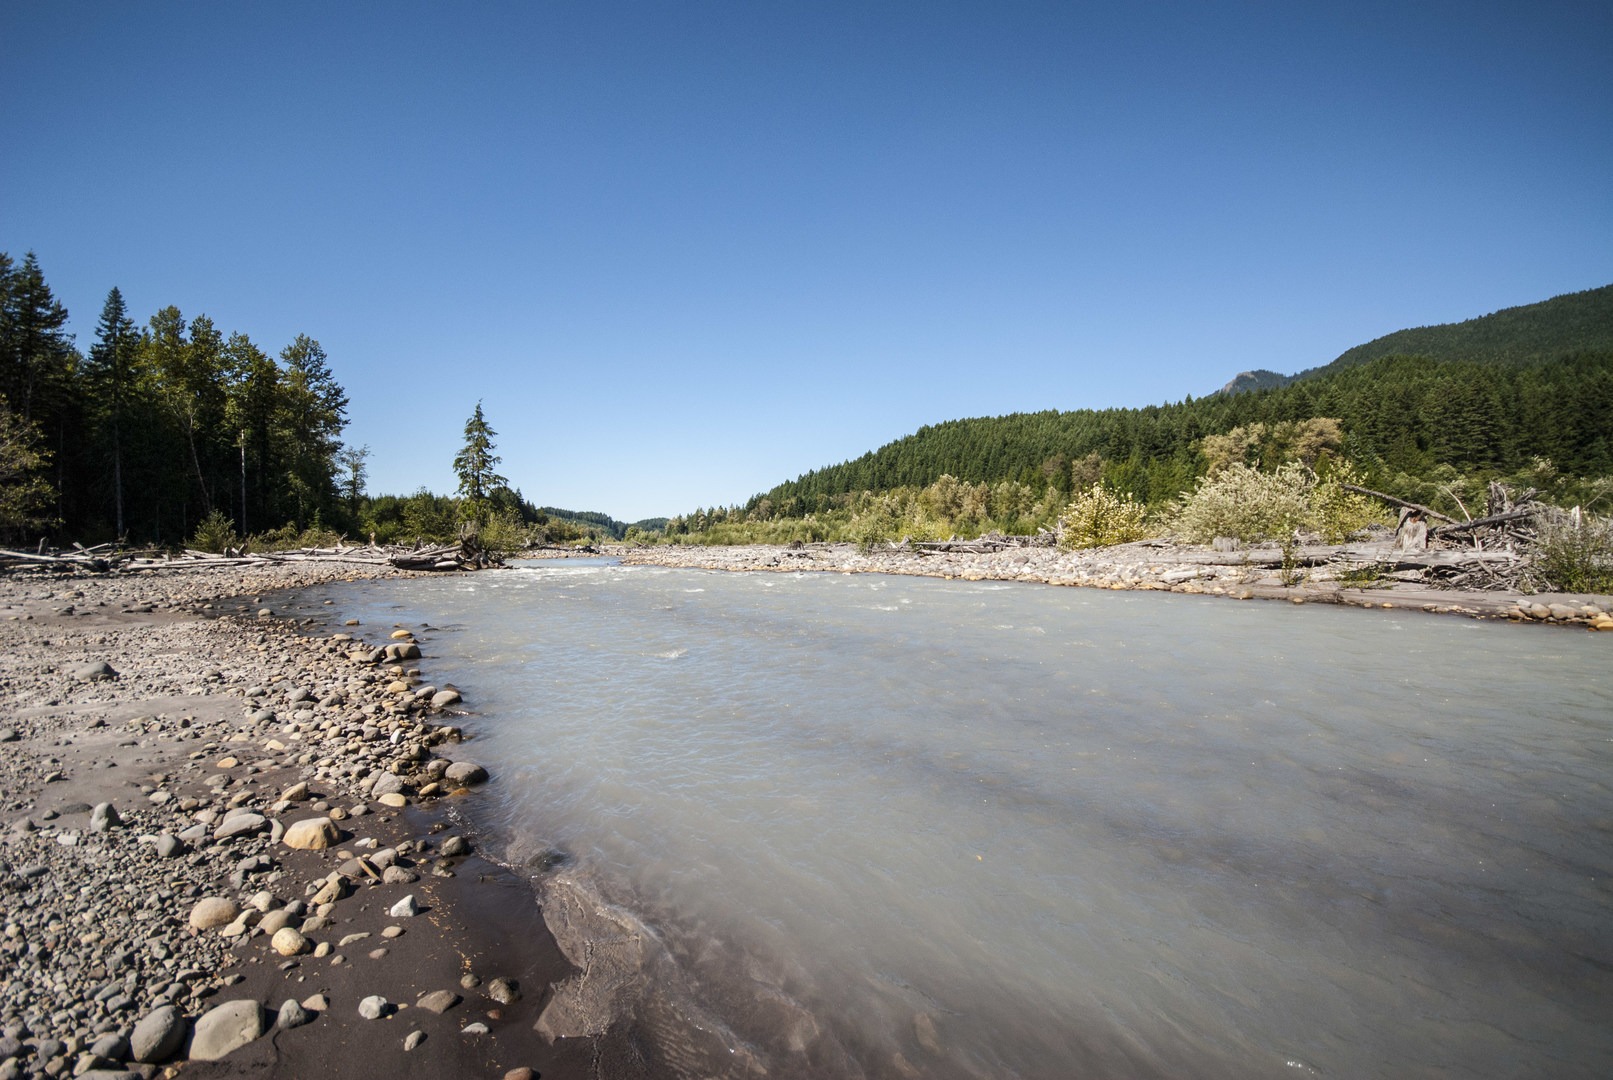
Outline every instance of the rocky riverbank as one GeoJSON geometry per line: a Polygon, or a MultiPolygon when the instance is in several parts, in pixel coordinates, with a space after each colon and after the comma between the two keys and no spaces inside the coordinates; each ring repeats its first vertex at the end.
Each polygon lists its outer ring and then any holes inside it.
{"type": "MultiPolygon", "coordinates": [[[[741,571],[786,572],[814,570],[848,573],[869,572],[939,577],[949,579],[1010,581],[1116,589],[1142,589],[1254,599],[1343,604],[1578,626],[1613,631],[1613,597],[1578,594],[1539,594],[1441,589],[1424,583],[1398,580],[1392,573],[1374,570],[1372,551],[1352,550],[1352,566],[1330,565],[1327,560],[1341,548],[1305,548],[1291,555],[1306,564],[1302,568],[1286,567],[1284,553],[1276,548],[1228,552],[1151,540],[1105,548],[1064,552],[1054,547],[1021,547],[981,553],[955,552],[922,553],[903,547],[878,547],[865,552],[850,544],[815,544],[787,547],[764,545],[709,547],[674,545],[611,548],[609,552],[629,564],[741,571]]],[[[1394,561],[1389,544],[1381,550],[1384,564],[1394,561]]]]}
{"type": "Polygon", "coordinates": [[[87,1076],[592,1076],[597,1048],[580,1039],[549,1044],[533,1032],[553,984],[573,972],[550,938],[526,883],[478,857],[458,810],[487,776],[462,732],[464,703],[453,686],[426,684],[419,666],[429,635],[419,628],[349,627],[321,634],[273,615],[269,593],[354,576],[409,576],[394,570],[314,565],[121,576],[10,575],[0,580],[0,923],[6,975],[0,990],[0,1078],[87,1076]]]}

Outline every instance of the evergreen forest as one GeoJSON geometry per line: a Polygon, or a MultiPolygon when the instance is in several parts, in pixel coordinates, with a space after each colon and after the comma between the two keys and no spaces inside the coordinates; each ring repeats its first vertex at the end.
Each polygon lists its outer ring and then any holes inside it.
{"type": "MultiPolygon", "coordinates": [[[[220,328],[205,313],[189,317],[168,305],[138,324],[117,287],[109,289],[90,346],[82,351],[67,330],[68,313],[50,289],[37,257],[30,252],[20,262],[0,252],[0,536],[9,542],[45,537],[61,543],[120,540],[133,545],[270,548],[374,539],[381,543],[451,540],[467,522],[500,534],[509,546],[621,537],[628,527],[603,515],[538,508],[489,469],[472,473],[488,482],[457,498],[421,489],[407,496],[372,495],[366,490],[368,449],[343,443],[349,401],[320,342],[302,333],[273,353],[243,334],[220,328]]],[[[479,452],[493,462],[489,426],[479,452]]]]}
{"type": "Polygon", "coordinates": [[[1334,463],[1348,463],[1354,477],[1369,486],[1459,514],[1492,478],[1534,487],[1560,503],[1607,513],[1613,500],[1613,285],[1446,326],[1404,331],[1347,352],[1332,364],[1244,391],[1235,385],[1211,396],[1144,408],[1053,411],[954,420],[931,425],[850,461],[808,472],[734,507],[701,509],[670,520],[665,536],[675,541],[865,539],[890,535],[977,535],[985,530],[1022,533],[1052,526],[1072,495],[1096,485],[1144,505],[1160,519],[1201,476],[1231,461],[1270,471],[1296,459],[1324,471],[1334,463]],[[1418,353],[1386,351],[1402,344],[1418,353]]]}

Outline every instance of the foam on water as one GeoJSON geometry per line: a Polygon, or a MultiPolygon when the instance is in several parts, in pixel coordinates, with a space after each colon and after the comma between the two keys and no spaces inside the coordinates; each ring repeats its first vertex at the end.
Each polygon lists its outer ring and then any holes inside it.
{"type": "Polygon", "coordinates": [[[434,675],[455,679],[481,713],[469,751],[500,765],[481,808],[495,844],[539,881],[563,948],[603,934],[620,954],[578,985],[605,998],[573,1001],[577,1016],[636,1024],[662,1045],[668,1075],[873,1076],[1267,1076],[1604,1075],[1612,1065],[1613,875],[1613,700],[1606,646],[1593,635],[1366,612],[1157,595],[835,575],[741,575],[592,565],[453,579],[347,587],[343,615],[450,625],[423,637],[434,675]]]}

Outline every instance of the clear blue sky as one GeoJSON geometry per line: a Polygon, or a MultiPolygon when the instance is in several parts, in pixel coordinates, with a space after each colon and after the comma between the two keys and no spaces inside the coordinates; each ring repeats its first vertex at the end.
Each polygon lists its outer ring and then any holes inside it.
{"type": "Polygon", "coordinates": [[[36,251],[85,348],[109,287],[119,285],[138,321],[171,303],[276,352],[301,331],[320,340],[351,397],[349,441],[370,446],[372,491],[452,490],[451,459],[478,398],[496,430],[505,473],[531,500],[630,519],[736,502],[809,469],[855,456],[932,421],[1017,411],[1148,404],[1208,393],[1243,369],[1301,370],[1392,329],[1457,320],[1613,281],[1613,3],[1027,3],[108,3],[7,3],[0,10],[0,251],[36,251]]]}

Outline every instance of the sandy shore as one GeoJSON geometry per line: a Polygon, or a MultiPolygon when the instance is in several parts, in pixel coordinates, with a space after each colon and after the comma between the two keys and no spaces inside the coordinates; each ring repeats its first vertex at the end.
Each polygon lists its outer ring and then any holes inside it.
{"type": "Polygon", "coordinates": [[[274,591],[376,573],[360,566],[316,566],[103,577],[11,576],[0,580],[0,798],[0,945],[8,971],[0,995],[0,1076],[462,1076],[594,1076],[600,1048],[585,1038],[546,1042],[533,1031],[555,983],[574,971],[553,943],[526,881],[480,859],[459,821],[479,782],[472,740],[458,737],[464,704],[450,687],[423,684],[419,657],[429,635],[358,625],[318,636],[266,612],[274,591]]]}
{"type": "MultiPolygon", "coordinates": [[[[714,547],[672,545],[608,549],[627,564],[761,572],[825,571],[847,573],[872,572],[972,580],[1014,581],[1065,586],[1149,590],[1304,603],[1330,603],[1613,630],[1613,596],[1580,594],[1523,594],[1512,592],[1451,590],[1387,577],[1360,588],[1327,567],[1308,568],[1286,581],[1278,549],[1253,549],[1234,553],[1149,541],[1115,547],[1067,552],[1052,548],[1019,548],[984,554],[961,553],[925,554],[890,548],[862,552],[852,544],[814,544],[796,548],[765,545],[714,547]]],[[[1302,549],[1306,558],[1324,559],[1330,549],[1302,549]]]]}

